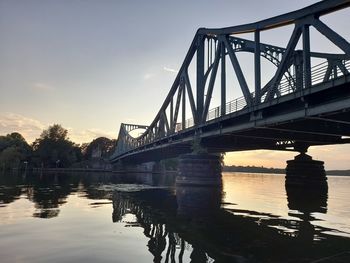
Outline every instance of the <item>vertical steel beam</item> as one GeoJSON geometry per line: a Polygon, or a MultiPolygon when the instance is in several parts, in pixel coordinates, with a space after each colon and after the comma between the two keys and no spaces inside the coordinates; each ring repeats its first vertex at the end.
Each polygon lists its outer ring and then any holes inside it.
{"type": "Polygon", "coordinates": [[[177,121],[179,110],[181,100],[181,96],[182,92],[181,85],[178,87],[177,96],[175,107],[174,119],[173,124],[174,122],[174,127],[172,128],[176,128],[177,121]]]}
{"type": "Polygon", "coordinates": [[[197,96],[196,100],[197,110],[197,119],[196,117],[197,122],[196,125],[200,124],[202,113],[203,115],[204,97],[204,90],[205,86],[204,75],[204,38],[202,35],[198,35],[197,42],[197,90],[196,94],[197,96]]]}
{"type": "Polygon", "coordinates": [[[174,116],[173,101],[173,96],[170,101],[170,131],[173,132],[174,124],[174,116]]]}
{"type": "Polygon", "coordinates": [[[305,24],[302,28],[303,48],[303,62],[304,82],[304,88],[308,88],[311,87],[311,67],[310,48],[310,38],[309,25],[305,24]]]}
{"type": "Polygon", "coordinates": [[[295,80],[296,89],[297,91],[302,89],[303,87],[303,81],[302,56],[298,50],[296,53],[297,54],[294,60],[294,66],[295,76],[296,82],[295,80]]]}
{"type": "MultiPolygon", "coordinates": [[[[212,62],[212,39],[209,39],[209,46],[208,44],[209,52],[209,63],[211,66],[212,62]]],[[[209,69],[209,66],[208,67],[209,69]]]]}
{"type": "Polygon", "coordinates": [[[211,99],[214,86],[217,72],[219,63],[220,55],[220,48],[218,47],[215,53],[215,58],[213,64],[214,65],[212,70],[209,82],[206,96],[203,110],[202,121],[204,123],[206,121],[211,99]]]}
{"type": "Polygon", "coordinates": [[[333,71],[334,79],[338,77],[337,66],[336,64],[333,64],[333,71]]]}
{"type": "MultiPolygon", "coordinates": [[[[207,59],[207,65],[206,69],[207,71],[210,67],[210,62],[209,60],[210,58],[209,51],[210,53],[209,48],[209,43],[210,39],[208,38],[206,39],[207,47],[206,51],[207,59]]],[[[205,45],[204,43],[204,47],[205,49],[205,45]]]]}
{"type": "Polygon", "coordinates": [[[226,51],[225,46],[223,42],[219,42],[219,44],[221,48],[221,116],[225,115],[226,113],[226,59],[225,61],[226,51]]]}
{"type": "Polygon", "coordinates": [[[261,99],[261,59],[260,52],[261,54],[260,45],[260,31],[258,30],[257,29],[254,33],[255,43],[254,56],[254,60],[255,80],[255,104],[259,104],[261,99]]]}
{"type": "Polygon", "coordinates": [[[182,95],[182,130],[186,129],[186,95],[185,82],[183,78],[182,76],[180,84],[181,85],[182,95]]]}

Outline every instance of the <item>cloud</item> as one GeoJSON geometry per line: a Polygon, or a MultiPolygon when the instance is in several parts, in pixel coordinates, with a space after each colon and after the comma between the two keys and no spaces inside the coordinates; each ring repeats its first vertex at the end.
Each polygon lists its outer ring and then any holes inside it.
{"type": "MultiPolygon", "coordinates": [[[[143,79],[145,80],[149,80],[154,78],[155,77],[159,77],[157,76],[162,75],[162,73],[160,69],[158,69],[154,72],[156,73],[152,73],[148,72],[143,75],[143,79]]],[[[177,74],[178,72],[177,70],[164,66],[163,69],[163,71],[169,72],[173,74],[177,74]]]]}
{"type": "Polygon", "coordinates": [[[32,142],[39,137],[42,131],[46,125],[39,121],[22,115],[8,112],[6,113],[0,113],[0,134],[5,135],[13,132],[17,132],[21,133],[28,142],[32,142]]]}
{"type": "MultiPolygon", "coordinates": [[[[39,137],[43,130],[48,128],[49,125],[43,123],[38,120],[18,114],[8,112],[4,113],[0,113],[0,135],[5,135],[14,132],[19,132],[26,139],[28,143],[32,143],[35,139],[39,138],[39,137]]],[[[117,131],[113,132],[105,131],[98,129],[91,128],[91,129],[80,130],[80,131],[73,128],[67,128],[62,126],[68,130],[68,136],[73,142],[78,143],[90,142],[94,139],[101,137],[106,137],[111,139],[117,137],[117,131]]]]}
{"type": "Polygon", "coordinates": [[[32,89],[35,91],[42,92],[46,92],[53,91],[55,88],[52,86],[45,83],[37,82],[32,85],[32,89]]]}
{"type": "Polygon", "coordinates": [[[163,69],[163,70],[168,72],[175,73],[177,74],[178,72],[179,71],[171,68],[169,68],[164,66],[163,69]]]}
{"type": "Polygon", "coordinates": [[[154,77],[156,75],[151,73],[147,73],[143,75],[143,79],[146,80],[148,80],[154,77]]]}
{"type": "Polygon", "coordinates": [[[117,131],[113,132],[104,131],[99,129],[93,129],[95,128],[78,131],[72,128],[68,128],[68,135],[70,139],[71,140],[76,143],[85,143],[90,142],[95,139],[99,137],[106,137],[110,139],[116,139],[117,135],[117,131]]]}

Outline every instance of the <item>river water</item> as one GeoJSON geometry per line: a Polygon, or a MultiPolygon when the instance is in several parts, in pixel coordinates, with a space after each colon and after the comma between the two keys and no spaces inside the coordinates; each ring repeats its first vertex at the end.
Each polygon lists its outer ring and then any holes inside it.
{"type": "Polygon", "coordinates": [[[161,262],[349,262],[350,250],[350,177],[328,176],[328,188],[316,191],[298,191],[285,188],[283,175],[269,174],[223,173],[223,189],[199,187],[173,187],[174,176],[141,174],[52,174],[30,175],[10,173],[0,176],[0,262],[161,262]]]}

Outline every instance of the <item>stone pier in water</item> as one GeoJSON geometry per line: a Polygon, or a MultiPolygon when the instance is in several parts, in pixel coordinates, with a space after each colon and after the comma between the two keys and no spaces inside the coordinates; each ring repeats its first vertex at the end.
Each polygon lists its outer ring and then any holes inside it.
{"type": "Polygon", "coordinates": [[[286,187],[298,187],[314,189],[321,188],[328,188],[326,173],[324,167],[324,162],[322,161],[313,160],[312,157],[303,152],[298,155],[292,160],[287,161],[286,174],[286,187]]]}
{"type": "Polygon", "coordinates": [[[195,186],[205,186],[216,187],[221,186],[222,182],[221,177],[221,169],[220,156],[216,155],[204,154],[188,154],[180,157],[179,166],[179,173],[176,180],[176,184],[184,186],[184,185],[195,186]]]}

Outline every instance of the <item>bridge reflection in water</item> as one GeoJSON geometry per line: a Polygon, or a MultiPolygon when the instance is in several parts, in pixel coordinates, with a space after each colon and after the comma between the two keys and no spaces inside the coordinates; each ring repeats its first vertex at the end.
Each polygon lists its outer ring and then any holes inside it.
{"type": "MultiPolygon", "coordinates": [[[[343,226],[339,224],[348,217],[349,211],[342,208],[336,212],[337,208],[331,205],[336,202],[341,206],[346,206],[348,195],[335,197],[337,191],[347,193],[348,178],[329,178],[330,187],[330,199],[328,199],[328,187],[312,188],[292,187],[288,183],[283,191],[284,178],[278,175],[226,174],[222,177],[223,183],[221,187],[187,186],[178,185],[176,189],[170,186],[169,175],[164,182],[162,175],[110,174],[46,175],[42,177],[36,176],[0,176],[0,207],[5,208],[23,197],[35,203],[35,213],[31,216],[46,218],[58,217],[67,221],[67,214],[59,212],[63,205],[76,209],[68,199],[72,194],[82,199],[95,200],[89,207],[106,205],[108,217],[110,213],[108,199],[112,201],[113,208],[112,217],[113,222],[124,222],[118,226],[135,227],[143,230],[136,231],[147,238],[147,248],[152,255],[154,262],[189,262],[226,262],[310,262],[348,251],[350,246],[350,239],[339,235],[347,235],[348,223],[343,226]],[[320,218],[325,218],[325,227],[321,226],[320,218]],[[288,202],[283,202],[285,194],[288,202]],[[254,205],[248,206],[253,199],[254,205]],[[238,202],[236,205],[228,202],[238,202]],[[328,212],[327,203],[330,207],[328,212]]],[[[127,239],[136,233],[128,230],[127,239]]],[[[15,215],[22,219],[21,211],[17,211],[15,215]]],[[[80,226],[84,217],[78,217],[78,221],[80,226]]],[[[122,247],[117,252],[128,253],[122,247]]],[[[95,242],[105,242],[102,237],[95,242]]],[[[85,225],[81,228],[84,233],[87,229],[85,225]]],[[[93,228],[95,232],[99,233],[99,228],[93,228]]],[[[92,214],[88,214],[89,219],[94,218],[92,214]]],[[[347,258],[340,262],[350,262],[347,258]]],[[[144,240],[139,241],[145,247],[144,240]]],[[[57,233],[54,227],[52,233],[57,233]]],[[[49,249],[51,244],[45,244],[49,249]]],[[[350,254],[341,254],[345,257],[350,254]]],[[[76,229],[73,223],[72,228],[76,229]]]]}
{"type": "Polygon", "coordinates": [[[225,208],[222,202],[224,193],[220,187],[177,186],[176,190],[156,189],[130,193],[120,192],[113,192],[113,222],[125,222],[129,226],[142,227],[144,235],[149,239],[147,247],[154,257],[154,262],[183,262],[186,254],[194,262],[284,262],[288,259],[292,262],[308,262],[344,251],[349,247],[350,242],[347,238],[330,236],[323,233],[328,229],[318,226],[314,227],[312,213],[327,213],[327,201],[328,189],[324,187],[311,191],[307,188],[294,188],[286,185],[286,191],[289,209],[294,212],[288,213],[296,220],[289,220],[268,214],[251,211],[225,208]]]}

